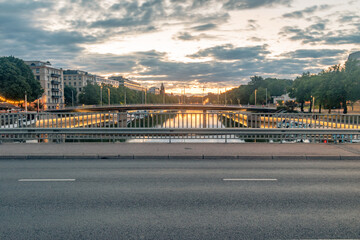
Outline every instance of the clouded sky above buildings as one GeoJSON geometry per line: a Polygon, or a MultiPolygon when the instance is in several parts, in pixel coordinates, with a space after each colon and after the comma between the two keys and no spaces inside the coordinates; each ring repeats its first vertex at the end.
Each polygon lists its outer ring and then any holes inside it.
{"type": "Polygon", "coordinates": [[[181,0],[98,0],[40,0],[36,1],[24,0],[0,0],[0,56],[12,55],[27,60],[36,60],[51,61],[53,65],[67,69],[79,69],[94,73],[105,75],[116,73],[129,77],[149,86],[158,85],[163,81],[168,89],[178,90],[184,86],[194,86],[193,92],[202,92],[203,86],[207,89],[231,87],[246,83],[251,75],[260,75],[266,77],[293,78],[305,71],[316,73],[329,66],[345,62],[349,53],[360,50],[360,0],[195,0],[191,1],[181,0]]]}

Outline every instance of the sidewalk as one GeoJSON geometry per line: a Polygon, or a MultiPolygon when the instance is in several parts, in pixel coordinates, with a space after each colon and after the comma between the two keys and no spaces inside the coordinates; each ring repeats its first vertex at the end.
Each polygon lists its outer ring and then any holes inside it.
{"type": "Polygon", "coordinates": [[[0,145],[0,159],[19,159],[42,158],[50,159],[55,158],[64,158],[68,159],[73,158],[103,158],[126,159],[146,158],[147,159],[155,158],[170,159],[189,158],[198,159],[330,159],[347,159],[360,160],[360,144],[305,144],[299,143],[295,144],[261,143],[224,144],[214,143],[174,143],[170,144],[164,143],[71,143],[53,144],[51,143],[37,144],[4,143],[0,145]]]}

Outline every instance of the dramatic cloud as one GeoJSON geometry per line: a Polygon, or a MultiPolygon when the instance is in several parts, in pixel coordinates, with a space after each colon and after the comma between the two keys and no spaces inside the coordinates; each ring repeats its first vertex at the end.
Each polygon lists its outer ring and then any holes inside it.
{"type": "Polygon", "coordinates": [[[345,50],[325,49],[298,49],[298,50],[282,54],[282,56],[286,57],[295,58],[316,58],[333,57],[337,57],[340,55],[345,53],[346,52],[345,50]]]}
{"type": "Polygon", "coordinates": [[[307,44],[309,43],[314,45],[315,44],[337,45],[340,44],[360,44],[360,29],[357,27],[349,29],[343,30],[331,30],[325,31],[325,23],[317,23],[319,24],[314,24],[304,29],[297,27],[288,26],[283,28],[279,34],[283,36],[287,37],[291,40],[296,41],[302,41],[302,43],[307,44]]]}
{"type": "Polygon", "coordinates": [[[283,5],[289,6],[293,1],[294,0],[227,0],[229,1],[225,2],[224,7],[229,10],[236,9],[250,9],[268,6],[283,5]]]}
{"type": "Polygon", "coordinates": [[[237,47],[237,48],[230,44],[226,45],[218,46],[202,50],[194,54],[187,56],[192,58],[213,57],[214,59],[221,60],[227,60],[248,59],[263,59],[265,55],[271,53],[265,49],[268,47],[265,45],[261,46],[249,47],[237,47]]]}
{"type": "Polygon", "coordinates": [[[54,66],[69,69],[81,69],[92,73],[106,75],[118,73],[139,81],[145,85],[163,82],[173,83],[174,88],[181,85],[195,86],[205,84],[212,87],[221,86],[236,86],[247,81],[251,75],[292,78],[305,71],[316,72],[329,66],[344,61],[350,52],[359,49],[360,39],[360,2],[352,0],[346,4],[340,3],[336,0],[321,0],[311,3],[300,0],[101,0],[39,0],[35,1],[21,0],[6,1],[0,0],[0,56],[12,55],[28,60],[51,61],[54,66]]]}
{"type": "Polygon", "coordinates": [[[332,7],[329,5],[325,5],[315,6],[317,5],[309,7],[308,7],[302,10],[296,11],[294,11],[290,13],[283,14],[283,17],[286,18],[303,18],[307,15],[313,14],[315,12],[319,10],[319,11],[324,10],[326,10],[332,7]]]}
{"type": "Polygon", "coordinates": [[[203,34],[193,35],[188,32],[178,32],[174,37],[174,39],[185,41],[197,41],[203,39],[207,39],[216,38],[216,37],[205,34],[203,34]]]}
{"type": "Polygon", "coordinates": [[[192,26],[192,30],[197,31],[205,31],[209,30],[214,29],[217,27],[215,24],[210,23],[208,24],[201,25],[193,27],[192,26]]]}

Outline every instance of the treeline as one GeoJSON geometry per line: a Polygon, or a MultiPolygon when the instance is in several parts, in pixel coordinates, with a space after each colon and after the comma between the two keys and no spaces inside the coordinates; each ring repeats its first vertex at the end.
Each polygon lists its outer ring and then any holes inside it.
{"type": "MultiPolygon", "coordinates": [[[[113,87],[110,85],[104,85],[100,86],[96,84],[87,84],[79,95],[78,101],[75,97],[76,95],[76,89],[70,86],[66,86],[64,92],[65,102],[67,106],[72,106],[72,98],[74,98],[74,105],[80,104],[91,105],[97,105],[101,104],[101,103],[105,105],[109,104],[109,92],[110,94],[110,104],[138,104],[145,103],[145,92],[132,90],[123,86],[119,86],[118,88],[113,87]],[[101,99],[101,94],[102,96],[102,102],[101,99]]],[[[178,103],[179,101],[178,97],[176,96],[165,94],[165,98],[163,95],[158,95],[147,93],[146,96],[146,103],[153,104],[167,103],[178,103]]]]}
{"type": "MultiPolygon", "coordinates": [[[[230,90],[225,93],[221,93],[219,98],[220,104],[255,104],[255,89],[256,91],[256,104],[260,104],[265,105],[267,100],[267,103],[272,103],[272,96],[280,96],[286,93],[289,88],[291,88],[293,81],[288,79],[267,78],[265,79],[260,76],[254,76],[250,78],[250,82],[246,85],[242,85],[236,88],[230,90]]],[[[213,94],[211,97],[211,102],[217,101],[217,95],[213,94]]]]}
{"type": "Polygon", "coordinates": [[[312,112],[312,107],[315,106],[319,108],[319,113],[324,107],[330,114],[332,109],[342,108],[345,115],[348,111],[348,104],[353,105],[356,101],[360,100],[360,63],[356,60],[349,60],[343,65],[336,65],[324,70],[317,74],[304,73],[294,80],[284,79],[268,78],[264,79],[260,76],[252,76],[249,83],[230,90],[225,93],[221,93],[219,97],[217,94],[208,94],[211,103],[230,104],[255,104],[255,90],[256,92],[256,104],[266,104],[266,98],[268,103],[273,103],[273,96],[279,96],[288,93],[291,98],[295,98],[300,107],[301,111],[304,112],[304,107],[305,103],[309,103],[309,112],[312,112]]]}
{"type": "Polygon", "coordinates": [[[348,60],[343,66],[337,65],[333,66],[328,69],[316,74],[305,73],[301,76],[296,78],[292,86],[289,90],[290,96],[296,98],[296,100],[300,105],[301,111],[304,111],[304,103],[310,100],[310,107],[309,112],[313,111],[311,106],[315,105],[319,107],[319,113],[323,107],[324,108],[328,109],[329,114],[333,108],[343,108],[343,113],[346,114],[348,110],[347,106],[348,103],[353,104],[360,99],[360,68],[359,61],[353,60],[348,60]]]}

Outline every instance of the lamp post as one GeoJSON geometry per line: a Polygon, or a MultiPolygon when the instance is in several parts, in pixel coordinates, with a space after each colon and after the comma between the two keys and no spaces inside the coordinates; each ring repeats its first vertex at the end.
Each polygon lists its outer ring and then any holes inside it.
{"type": "Polygon", "coordinates": [[[25,90],[25,112],[27,112],[27,93],[25,90]]]}
{"type": "Polygon", "coordinates": [[[185,98],[185,85],[184,88],[184,99],[183,104],[185,104],[186,103],[185,98]]]}
{"type": "Polygon", "coordinates": [[[147,104],[147,90],[146,87],[144,92],[145,96],[145,100],[144,104],[147,104]]]}
{"type": "Polygon", "coordinates": [[[71,90],[72,94],[72,107],[74,107],[74,103],[73,90],[71,90]]]}
{"type": "Polygon", "coordinates": [[[315,97],[313,97],[313,107],[312,111],[314,114],[315,110],[314,107],[315,109],[315,97]]]}
{"type": "Polygon", "coordinates": [[[110,88],[108,88],[108,103],[110,107],[110,88]]]}
{"type": "Polygon", "coordinates": [[[257,89],[255,89],[255,107],[257,103],[257,89]]]}
{"type": "Polygon", "coordinates": [[[102,84],[100,87],[100,97],[101,101],[100,104],[102,107],[102,84]]]}
{"type": "Polygon", "coordinates": [[[267,98],[267,87],[266,90],[266,107],[268,103],[267,98]]]}
{"type": "Polygon", "coordinates": [[[218,87],[218,104],[220,104],[220,89],[218,87]]]}
{"type": "Polygon", "coordinates": [[[224,92],[225,96],[224,99],[225,97],[225,106],[227,102],[226,89],[225,87],[225,94],[224,92]]]}
{"type": "Polygon", "coordinates": [[[204,104],[204,86],[203,88],[203,92],[202,101],[203,106],[204,104]]]}

